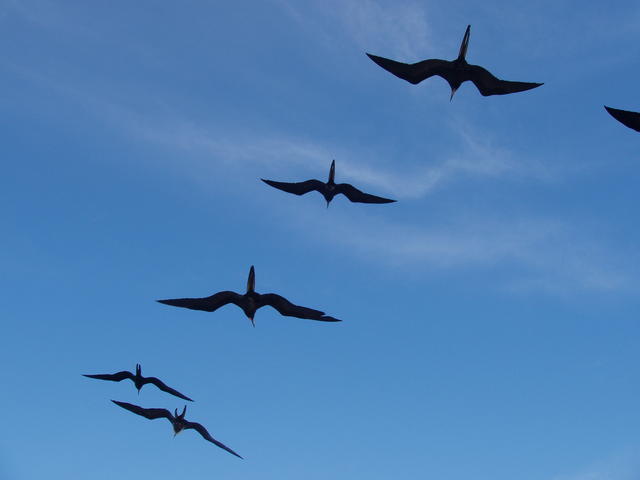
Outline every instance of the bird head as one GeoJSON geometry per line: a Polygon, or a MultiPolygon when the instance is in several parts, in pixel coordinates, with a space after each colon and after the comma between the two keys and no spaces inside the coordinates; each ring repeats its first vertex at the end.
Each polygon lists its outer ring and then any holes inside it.
{"type": "Polygon", "coordinates": [[[450,100],[451,102],[456,92],[459,87],[460,86],[455,86],[454,88],[452,85],[451,89],[451,93],[450,100]]]}

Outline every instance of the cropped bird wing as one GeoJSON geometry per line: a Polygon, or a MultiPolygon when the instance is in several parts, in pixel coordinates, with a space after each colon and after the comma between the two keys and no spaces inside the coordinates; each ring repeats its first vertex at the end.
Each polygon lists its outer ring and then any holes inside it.
{"type": "Polygon", "coordinates": [[[161,390],[175,396],[189,401],[193,401],[192,399],[169,387],[162,381],[155,377],[147,377],[144,381],[144,383],[151,383],[161,390]]]}
{"type": "Polygon", "coordinates": [[[417,84],[426,79],[434,75],[445,76],[447,72],[451,67],[451,62],[445,60],[435,59],[430,59],[412,64],[408,64],[377,56],[367,53],[368,57],[377,64],[394,75],[413,84],[417,84]]]}
{"type": "Polygon", "coordinates": [[[544,84],[542,83],[508,81],[499,79],[493,75],[487,70],[482,67],[475,65],[468,65],[469,80],[473,82],[479,91],[484,96],[509,94],[529,90],[540,86],[544,84]]]}
{"type": "Polygon", "coordinates": [[[632,129],[640,132],[640,113],[612,108],[605,106],[606,111],[617,120],[626,126],[632,129]]]}
{"type": "Polygon", "coordinates": [[[221,291],[209,297],[201,298],[184,298],[178,299],[156,300],[160,303],[168,305],[210,312],[212,312],[229,303],[238,304],[241,295],[231,291],[221,291]]]}
{"type": "Polygon", "coordinates": [[[376,203],[378,204],[395,202],[396,200],[389,199],[365,193],[361,191],[349,184],[344,183],[336,185],[336,190],[340,193],[344,194],[351,202],[366,203],[376,203]]]}
{"type": "Polygon", "coordinates": [[[205,427],[198,423],[194,422],[186,422],[185,429],[193,429],[197,431],[203,438],[213,443],[219,447],[236,456],[240,458],[244,458],[238,454],[227,446],[216,440],[209,434],[205,427]]]}
{"type": "Polygon", "coordinates": [[[112,402],[119,406],[136,414],[144,417],[151,420],[161,418],[167,418],[170,422],[173,418],[173,415],[169,411],[165,409],[155,408],[143,408],[129,403],[112,400],[112,402]]]}
{"type": "Polygon", "coordinates": [[[105,380],[119,382],[125,379],[129,379],[133,380],[134,376],[131,372],[127,371],[121,371],[114,374],[95,374],[91,375],[85,374],[83,376],[90,378],[105,380]]]}
{"type": "Polygon", "coordinates": [[[302,182],[293,182],[295,183],[272,181],[273,180],[260,179],[265,183],[273,187],[284,191],[290,193],[298,195],[303,195],[311,191],[321,191],[325,185],[324,183],[318,180],[313,179],[302,182]]]}
{"type": "Polygon", "coordinates": [[[268,305],[276,309],[281,315],[309,319],[319,320],[324,314],[324,312],[317,310],[295,305],[290,302],[282,296],[271,293],[269,294],[262,294],[259,301],[261,306],[268,305]]]}

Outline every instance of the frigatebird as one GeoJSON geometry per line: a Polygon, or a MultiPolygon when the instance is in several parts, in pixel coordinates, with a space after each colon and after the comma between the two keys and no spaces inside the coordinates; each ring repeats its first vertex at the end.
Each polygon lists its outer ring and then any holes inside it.
{"type": "Polygon", "coordinates": [[[161,390],[178,397],[189,401],[193,401],[192,399],[169,387],[156,377],[144,377],[141,373],[141,365],[136,363],[136,371],[135,375],[128,371],[121,371],[114,374],[83,374],[83,376],[90,378],[119,382],[126,379],[132,380],[139,394],[142,387],[146,384],[152,384],[161,390]]]}
{"type": "Polygon", "coordinates": [[[315,190],[322,194],[326,201],[328,207],[330,202],[336,195],[341,194],[345,195],[351,202],[366,203],[375,203],[379,204],[396,202],[393,200],[364,193],[351,185],[345,183],[335,184],[335,159],[331,164],[328,181],[325,183],[315,179],[295,183],[271,181],[273,180],[260,179],[265,183],[275,188],[297,195],[302,195],[315,190]]]}
{"type": "Polygon", "coordinates": [[[240,307],[255,327],[254,317],[256,310],[267,305],[276,309],[281,315],[328,322],[337,322],[342,321],[329,316],[325,316],[324,312],[317,310],[295,305],[283,297],[274,293],[260,294],[255,291],[255,273],[254,266],[251,266],[247,283],[247,289],[245,294],[241,294],[231,291],[222,291],[206,298],[189,298],[158,300],[158,303],[197,310],[212,312],[225,305],[232,303],[240,307]]]}
{"type": "Polygon", "coordinates": [[[617,120],[626,126],[632,129],[640,132],[640,113],[612,108],[605,106],[606,111],[617,120]]]}
{"type": "Polygon", "coordinates": [[[406,64],[367,53],[370,59],[392,74],[413,84],[417,84],[432,76],[437,75],[445,79],[451,87],[451,100],[457,90],[464,81],[472,81],[483,96],[510,94],[540,87],[542,83],[506,81],[497,78],[484,68],[479,66],[467,63],[466,56],[470,34],[470,25],[468,25],[462,41],[457,59],[450,61],[438,59],[428,59],[412,64],[406,64]]]}
{"type": "Polygon", "coordinates": [[[205,427],[198,423],[192,422],[185,420],[186,408],[186,404],[181,414],[178,414],[176,408],[173,415],[169,410],[161,408],[145,408],[129,403],[112,400],[112,402],[119,406],[136,414],[151,420],[161,418],[165,418],[171,422],[174,432],[174,437],[183,430],[192,429],[196,430],[203,438],[234,455],[240,458],[243,458],[231,449],[213,438],[208,432],[205,427]]]}

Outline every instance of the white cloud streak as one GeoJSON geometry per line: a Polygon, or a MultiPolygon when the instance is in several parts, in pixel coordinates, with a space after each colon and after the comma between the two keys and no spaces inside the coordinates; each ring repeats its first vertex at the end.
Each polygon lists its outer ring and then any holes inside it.
{"type": "Polygon", "coordinates": [[[403,169],[401,174],[390,162],[397,165],[398,159],[371,158],[369,153],[324,145],[276,134],[272,136],[247,138],[236,133],[220,132],[213,134],[214,128],[207,129],[185,121],[174,121],[160,122],[121,112],[117,121],[121,126],[123,113],[128,119],[127,128],[131,134],[147,141],[175,148],[199,155],[205,155],[220,162],[237,165],[241,163],[247,166],[260,164],[273,174],[284,173],[287,167],[295,167],[306,174],[320,179],[325,174],[331,159],[336,159],[339,179],[373,187],[401,198],[420,198],[463,177],[469,178],[478,177],[507,179],[528,177],[540,180],[550,180],[557,172],[532,159],[519,159],[509,149],[493,144],[484,132],[477,132],[468,125],[456,127],[460,139],[456,144],[458,151],[434,156],[439,158],[402,158],[403,169]]]}
{"type": "Polygon", "coordinates": [[[636,448],[614,456],[606,460],[594,464],[577,473],[566,475],[561,475],[555,476],[550,480],[637,480],[640,476],[640,450],[636,448]]]}
{"type": "MultiPolygon", "coordinates": [[[[381,259],[389,266],[424,270],[441,269],[454,270],[509,267],[509,278],[496,287],[528,291],[546,290],[553,293],[564,293],[577,290],[600,291],[626,291],[636,283],[630,273],[635,259],[622,259],[623,253],[603,246],[596,236],[554,220],[531,218],[514,219],[497,211],[474,212],[452,210],[449,223],[423,219],[393,222],[367,216],[369,211],[348,216],[337,209],[332,213],[330,226],[315,216],[295,208],[294,219],[307,241],[321,241],[349,251],[365,259],[381,259]]],[[[499,178],[503,180],[530,178],[546,180],[556,174],[535,161],[517,159],[508,149],[495,144],[484,133],[458,122],[453,128],[460,136],[459,149],[425,165],[425,159],[402,159],[405,166],[400,174],[388,161],[370,157],[368,153],[285,136],[279,133],[261,136],[241,134],[231,126],[207,127],[174,115],[145,114],[107,101],[73,85],[57,85],[51,79],[21,72],[25,76],[94,111],[96,116],[137,141],[178,152],[179,171],[198,180],[215,169],[256,171],[256,167],[277,179],[295,181],[298,175],[324,179],[331,158],[337,158],[339,180],[350,181],[370,189],[371,193],[403,199],[423,197],[465,179],[499,178]]]]}
{"type": "Polygon", "coordinates": [[[570,227],[559,222],[542,219],[507,219],[494,216],[470,217],[460,216],[445,223],[439,222],[410,225],[376,219],[361,219],[354,221],[354,216],[334,215],[325,223],[317,218],[300,219],[302,230],[313,233],[313,238],[326,242],[332,242],[343,248],[347,247],[361,257],[367,259],[375,258],[380,263],[419,271],[485,269],[508,267],[510,273],[506,276],[494,277],[493,283],[496,288],[517,292],[540,291],[556,294],[573,293],[579,291],[629,291],[634,280],[625,267],[626,258],[617,258],[570,227]]]}
{"type": "Polygon", "coordinates": [[[424,2],[407,1],[403,2],[367,0],[328,0],[305,3],[305,7],[301,8],[299,3],[288,0],[281,0],[277,2],[305,31],[313,31],[315,37],[326,43],[334,43],[332,31],[338,31],[344,34],[361,50],[376,50],[408,58],[419,57],[432,50],[433,38],[427,20],[427,13],[424,7],[424,2]]]}
{"type": "MultiPolygon", "coordinates": [[[[590,239],[597,237],[558,221],[535,218],[501,218],[499,213],[472,213],[456,212],[450,222],[426,225],[422,218],[414,223],[395,223],[372,217],[348,215],[336,212],[324,220],[296,209],[287,213],[297,221],[296,230],[306,232],[309,238],[349,250],[363,259],[375,258],[394,268],[462,270],[509,266],[512,273],[508,279],[496,282],[496,288],[518,291],[544,291],[563,294],[579,291],[628,291],[635,282],[626,265],[629,259],[610,251],[590,239]]],[[[239,138],[237,134],[212,135],[211,130],[185,121],[160,123],[154,119],[114,110],[114,121],[135,138],[180,151],[196,162],[204,160],[200,166],[194,164],[196,176],[200,177],[203,169],[219,168],[220,163],[229,168],[252,170],[257,166],[266,173],[282,176],[276,179],[296,181],[291,175],[303,175],[323,179],[336,149],[314,143],[276,136],[258,139],[239,138]]],[[[392,169],[374,168],[364,154],[343,149],[336,156],[346,160],[337,162],[338,179],[372,187],[372,193],[383,194],[377,188],[401,199],[420,198],[463,178],[500,178],[504,180],[527,177],[545,180],[553,177],[554,172],[535,163],[533,167],[517,161],[507,149],[496,146],[470,129],[460,129],[463,149],[430,166],[418,167],[400,174],[392,169]]]]}

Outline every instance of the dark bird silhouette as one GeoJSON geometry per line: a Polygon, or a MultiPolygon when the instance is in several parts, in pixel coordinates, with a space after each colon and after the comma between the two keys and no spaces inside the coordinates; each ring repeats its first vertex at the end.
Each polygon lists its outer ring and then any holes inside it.
{"type": "Polygon", "coordinates": [[[119,382],[126,379],[132,380],[139,394],[141,388],[146,384],[152,384],[161,390],[178,397],[189,401],[193,401],[192,399],[169,387],[156,377],[144,377],[141,373],[141,365],[136,363],[136,371],[135,375],[128,371],[121,371],[114,374],[96,374],[90,375],[86,374],[82,375],[89,378],[119,382]]]}
{"type": "Polygon", "coordinates": [[[328,322],[337,322],[342,321],[329,316],[325,316],[324,312],[317,310],[295,305],[283,297],[274,293],[260,294],[255,291],[255,269],[251,266],[247,283],[247,291],[243,295],[230,291],[221,291],[209,297],[201,298],[190,298],[159,300],[158,303],[197,310],[212,312],[225,305],[232,303],[240,307],[255,327],[254,319],[255,311],[264,306],[270,306],[277,310],[281,315],[328,322]]]}
{"type": "Polygon", "coordinates": [[[604,107],[610,115],[623,124],[628,127],[639,132],[640,132],[640,113],[612,108],[606,106],[604,107]]]}
{"type": "Polygon", "coordinates": [[[430,59],[411,64],[399,62],[367,53],[370,59],[392,74],[413,84],[417,84],[428,78],[437,75],[445,79],[451,87],[451,100],[457,90],[464,81],[472,81],[483,96],[510,94],[540,87],[542,83],[506,81],[497,78],[484,68],[479,66],[467,63],[466,56],[470,34],[470,24],[465,32],[457,59],[450,61],[438,59],[430,59]]]}
{"type": "Polygon", "coordinates": [[[351,202],[366,203],[375,203],[379,204],[396,202],[393,200],[364,193],[351,185],[346,183],[336,184],[334,180],[335,176],[335,159],[331,164],[328,181],[326,183],[313,179],[302,182],[293,183],[272,181],[273,180],[260,179],[265,183],[275,188],[297,195],[303,195],[314,190],[320,192],[324,197],[327,203],[327,208],[331,201],[336,195],[341,194],[345,195],[351,202]]]}
{"type": "Polygon", "coordinates": [[[151,420],[161,418],[165,418],[171,422],[174,432],[174,437],[183,430],[194,429],[206,440],[213,443],[219,447],[240,458],[243,458],[231,449],[213,438],[208,432],[205,427],[198,423],[192,422],[185,420],[186,408],[186,404],[181,414],[178,414],[176,408],[173,415],[169,410],[160,408],[143,408],[129,403],[112,400],[112,402],[119,406],[136,414],[151,420]]]}

